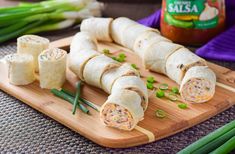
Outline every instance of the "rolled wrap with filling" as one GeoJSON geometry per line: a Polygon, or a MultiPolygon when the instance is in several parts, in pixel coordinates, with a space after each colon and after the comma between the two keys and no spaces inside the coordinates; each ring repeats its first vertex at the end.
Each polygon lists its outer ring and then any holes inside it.
{"type": "Polygon", "coordinates": [[[150,46],[156,43],[158,43],[162,41],[166,42],[170,42],[172,41],[168,39],[160,35],[160,34],[153,31],[147,31],[143,33],[144,34],[139,35],[135,41],[133,51],[134,49],[134,51],[139,57],[143,57],[144,51],[150,46]]]}
{"type": "Polygon", "coordinates": [[[166,62],[169,56],[179,49],[182,48],[183,48],[183,46],[169,42],[162,41],[162,42],[155,43],[150,46],[145,50],[142,52],[144,52],[143,59],[144,64],[145,68],[150,70],[156,72],[164,74],[166,74],[166,62]]]}
{"type": "Polygon", "coordinates": [[[113,93],[109,96],[107,100],[102,106],[100,112],[100,117],[102,122],[107,126],[130,131],[136,126],[139,121],[143,119],[144,115],[143,108],[142,110],[141,103],[141,99],[139,95],[135,92],[130,90],[124,90],[124,89],[114,93],[113,93]]]}
{"type": "Polygon", "coordinates": [[[137,23],[128,27],[124,30],[123,29],[123,34],[122,34],[123,36],[121,42],[122,45],[130,49],[134,49],[134,46],[135,42],[139,36],[146,32],[151,31],[155,32],[156,33],[161,33],[156,29],[150,28],[137,23]]]}
{"type": "Polygon", "coordinates": [[[104,55],[99,55],[89,60],[86,64],[84,68],[83,75],[85,82],[96,87],[101,88],[102,88],[101,81],[102,75],[107,71],[113,68],[121,66],[119,65],[121,64],[117,62],[111,58],[104,55]]]}
{"type": "Polygon", "coordinates": [[[110,27],[113,20],[113,18],[99,18],[91,17],[93,18],[84,19],[81,24],[81,29],[82,33],[84,31],[88,32],[93,36],[99,41],[113,42],[110,34],[110,27]],[[94,27],[95,25],[95,29],[94,27]]]}
{"type": "Polygon", "coordinates": [[[187,71],[183,79],[180,88],[181,98],[187,102],[194,103],[202,103],[208,101],[214,96],[216,83],[216,76],[214,72],[206,66],[194,66],[187,71]]]}
{"type": "Polygon", "coordinates": [[[104,73],[101,80],[102,85],[102,89],[106,92],[110,94],[111,93],[111,89],[113,85],[113,84],[116,80],[117,79],[122,76],[139,76],[139,72],[138,74],[137,70],[133,69],[130,64],[126,63],[125,63],[119,67],[112,69],[104,73]]]}
{"type": "Polygon", "coordinates": [[[39,72],[40,86],[41,88],[50,89],[54,88],[58,89],[61,88],[65,81],[66,73],[66,64],[67,52],[61,49],[56,48],[53,48],[45,50],[39,55],[38,59],[39,63],[39,72]]]}
{"type": "Polygon", "coordinates": [[[186,71],[190,68],[194,66],[207,66],[206,61],[193,53],[186,48],[181,48],[172,54],[171,54],[167,60],[166,65],[166,72],[167,76],[179,84],[180,84],[184,76],[186,71]]]}
{"type": "Polygon", "coordinates": [[[128,18],[124,17],[121,17],[117,18],[114,20],[113,21],[111,24],[111,36],[113,40],[117,43],[122,45],[122,42],[121,42],[123,39],[124,30],[130,26],[133,25],[137,24],[136,23],[136,22],[128,18]]]}
{"type": "Polygon", "coordinates": [[[97,44],[98,44],[96,38],[89,33],[87,32],[79,32],[73,37],[70,47],[70,53],[80,52],[78,51],[85,49],[87,50],[88,49],[96,50],[98,49],[97,44]]]}
{"type": "Polygon", "coordinates": [[[41,52],[49,47],[49,45],[50,41],[46,38],[34,35],[25,35],[18,38],[17,39],[17,53],[22,54],[29,54],[33,56],[35,68],[35,71],[38,72],[38,57],[41,52]]]}
{"type": "Polygon", "coordinates": [[[123,76],[119,78],[114,82],[114,83],[111,90],[111,94],[113,93],[117,93],[119,91],[123,89],[131,90],[136,92],[141,96],[142,102],[141,100],[141,105],[144,111],[147,109],[148,105],[148,92],[145,84],[139,77],[135,76],[123,76]]]}
{"type": "Polygon", "coordinates": [[[33,56],[28,54],[10,54],[5,57],[5,60],[7,64],[8,68],[8,78],[10,83],[14,85],[26,85],[32,83],[34,80],[35,82],[35,68],[33,56]]]}
{"type": "Polygon", "coordinates": [[[101,54],[96,51],[91,49],[83,49],[78,52],[74,52],[70,53],[69,57],[68,66],[69,64],[69,69],[74,73],[82,80],[84,80],[83,73],[84,68],[86,64],[88,61],[96,56],[100,55],[101,54]]]}

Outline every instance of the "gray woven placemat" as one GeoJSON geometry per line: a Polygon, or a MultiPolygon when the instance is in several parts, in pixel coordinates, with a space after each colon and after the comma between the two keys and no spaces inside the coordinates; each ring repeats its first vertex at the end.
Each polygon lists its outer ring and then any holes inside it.
{"type": "MultiPolygon", "coordinates": [[[[65,127],[47,116],[42,114],[20,101],[0,90],[0,153],[146,153],[173,154],[202,137],[225,124],[235,119],[235,106],[214,117],[200,124],[182,132],[162,140],[152,143],[136,147],[124,149],[117,149],[105,148],[98,145],[83,137],[77,133],[65,127]]],[[[0,46],[0,58],[7,54],[15,52],[15,44],[0,46]]],[[[232,63],[229,67],[234,67],[232,63]]]]}

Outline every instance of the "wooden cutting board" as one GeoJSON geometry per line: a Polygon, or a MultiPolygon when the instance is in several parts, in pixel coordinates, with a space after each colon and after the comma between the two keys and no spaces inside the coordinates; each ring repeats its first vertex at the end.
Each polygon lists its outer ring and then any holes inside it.
{"type": "MultiPolygon", "coordinates": [[[[72,115],[71,111],[72,109],[72,105],[65,101],[52,95],[49,90],[44,90],[39,87],[39,83],[35,82],[26,86],[14,86],[8,83],[6,67],[4,63],[0,63],[0,88],[4,91],[17,98],[37,110],[45,114],[82,135],[98,144],[106,147],[121,148],[134,146],[144,144],[155,141],[174,134],[193,126],[213,116],[235,104],[235,72],[223,67],[210,63],[209,66],[216,72],[218,84],[214,98],[209,102],[202,104],[188,104],[188,109],[179,109],[176,102],[172,102],[166,99],[157,99],[154,94],[150,96],[148,109],[145,113],[144,120],[140,122],[134,130],[129,132],[107,127],[103,125],[100,121],[98,112],[88,107],[90,111],[90,115],[85,114],[78,110],[76,114],[72,115]],[[160,119],[155,116],[155,111],[158,109],[162,109],[167,113],[167,117],[160,119]]],[[[112,52],[114,56],[124,52],[127,56],[127,62],[134,63],[139,67],[144,80],[149,75],[154,76],[158,83],[167,83],[170,87],[178,85],[168,78],[160,74],[154,73],[144,70],[140,59],[129,50],[111,43],[99,43],[99,50],[108,49],[112,52]]],[[[82,90],[82,97],[100,106],[104,103],[108,95],[101,90],[85,84],[82,90]]],[[[77,80],[76,76],[72,72],[67,71],[67,81],[64,86],[68,89],[72,90],[77,80]]],[[[60,47],[66,49],[71,41],[71,37],[65,39],[59,40],[51,43],[51,47],[60,47]]]]}

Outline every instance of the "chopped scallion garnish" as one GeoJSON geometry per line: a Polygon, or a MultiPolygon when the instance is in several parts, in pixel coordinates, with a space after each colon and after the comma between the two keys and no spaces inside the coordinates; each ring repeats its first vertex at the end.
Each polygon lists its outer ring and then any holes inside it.
{"type": "Polygon", "coordinates": [[[187,108],[187,104],[183,103],[180,103],[179,105],[178,103],[178,107],[182,109],[186,109],[187,108]]]}
{"type": "Polygon", "coordinates": [[[162,118],[166,117],[166,115],[165,111],[159,109],[157,110],[156,110],[155,114],[158,118],[162,118]]]}
{"type": "Polygon", "coordinates": [[[103,49],[103,53],[107,55],[110,54],[110,50],[108,49],[103,49]]]}
{"type": "Polygon", "coordinates": [[[167,97],[172,101],[177,101],[178,99],[176,95],[174,94],[176,93],[171,93],[173,92],[169,93],[167,97]]]}
{"type": "Polygon", "coordinates": [[[176,87],[172,87],[171,91],[176,94],[179,94],[179,89],[176,87]]]}
{"type": "Polygon", "coordinates": [[[154,87],[153,83],[146,82],[148,83],[146,83],[147,89],[153,90],[154,88],[154,87]]]}
{"type": "Polygon", "coordinates": [[[136,64],[131,64],[131,67],[137,70],[139,69],[136,64]]]}
{"type": "Polygon", "coordinates": [[[126,55],[124,53],[120,53],[119,56],[121,58],[126,58],[126,55]]]}
{"type": "Polygon", "coordinates": [[[168,88],[168,84],[164,83],[160,85],[159,84],[159,89],[163,90],[167,90],[168,88]]]}
{"type": "Polygon", "coordinates": [[[159,89],[159,90],[156,91],[156,97],[161,98],[165,96],[165,95],[164,91],[159,89]]]}
{"type": "Polygon", "coordinates": [[[155,81],[154,77],[150,76],[148,77],[147,78],[147,82],[150,83],[154,83],[155,81]]]}

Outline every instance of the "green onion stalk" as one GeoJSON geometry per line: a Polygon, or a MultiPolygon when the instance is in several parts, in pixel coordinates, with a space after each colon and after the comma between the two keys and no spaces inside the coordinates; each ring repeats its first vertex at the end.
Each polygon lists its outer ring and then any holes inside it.
{"type": "Polygon", "coordinates": [[[0,8],[0,43],[7,41],[10,39],[17,37],[24,34],[32,34],[49,31],[58,30],[70,27],[77,23],[79,23],[85,18],[93,16],[101,16],[101,12],[102,4],[94,0],[48,0],[43,2],[35,3],[22,3],[17,6],[11,7],[0,8]]]}
{"type": "MultiPolygon", "coordinates": [[[[234,120],[229,123],[211,133],[204,137],[198,140],[184,149],[177,153],[178,154],[200,153],[207,153],[213,150],[214,148],[215,151],[211,153],[215,154],[219,153],[222,151],[226,151],[226,148],[228,148],[227,150],[229,151],[234,149],[234,141],[233,137],[235,136],[235,120],[234,120]],[[220,148],[217,150],[215,150],[218,146],[220,148]],[[226,142],[225,146],[223,143],[225,143],[226,142]],[[227,140],[232,139],[229,141],[227,140]],[[222,144],[224,145],[221,145],[222,144]]],[[[220,153],[222,154],[224,152],[220,153]]]]}

